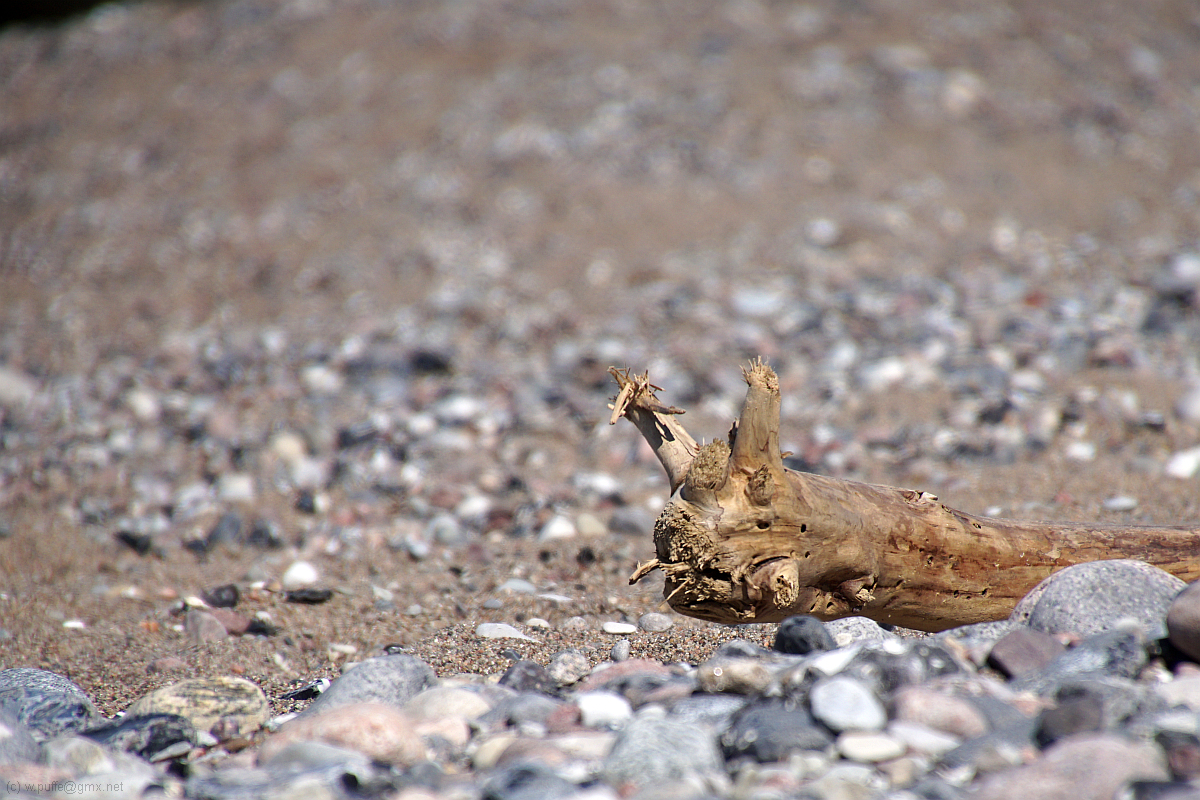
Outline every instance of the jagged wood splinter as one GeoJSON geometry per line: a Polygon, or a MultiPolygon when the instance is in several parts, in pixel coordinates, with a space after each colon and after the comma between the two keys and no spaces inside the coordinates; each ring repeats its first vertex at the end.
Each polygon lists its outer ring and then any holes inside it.
{"type": "Polygon", "coordinates": [[[778,378],[760,359],[742,371],[749,387],[740,417],[726,441],[699,446],[676,419],[682,410],[659,403],[647,376],[611,368],[619,387],[610,422],[623,416],[633,422],[658,456],[670,481],[672,497],[654,525],[655,559],[639,565],[629,582],[634,583],[656,568],[664,571],[666,601],[681,613],[721,623],[772,622],[797,614],[810,614],[826,620],[857,614],[888,623],[929,631],[1008,617],[1018,600],[1050,573],[1075,563],[1128,557],[1151,563],[1189,582],[1200,578],[1200,529],[1018,521],[976,516],[950,508],[926,492],[840,480],[786,469],[779,446],[780,400],[778,378]]]}

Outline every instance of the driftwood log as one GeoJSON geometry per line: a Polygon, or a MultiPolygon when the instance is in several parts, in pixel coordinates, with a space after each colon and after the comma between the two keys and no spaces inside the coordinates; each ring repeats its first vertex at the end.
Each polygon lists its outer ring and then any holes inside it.
{"type": "Polygon", "coordinates": [[[699,446],[678,421],[682,410],[659,403],[647,376],[611,369],[620,389],[612,407],[612,424],[623,416],[634,424],[657,454],[669,478],[672,496],[653,528],[656,558],[638,566],[629,581],[635,583],[656,568],[664,572],[666,601],[680,613],[720,623],[773,622],[800,613],[828,620],[854,614],[927,632],[1006,617],[1030,589],[1056,570],[1085,561],[1130,558],[1154,564],[1189,582],[1200,578],[1200,528],[1029,522],[976,516],[953,509],[926,492],[842,480],[786,469],[779,446],[780,394],[776,373],[759,359],[742,372],[749,387],[740,417],[725,440],[699,446]]]}

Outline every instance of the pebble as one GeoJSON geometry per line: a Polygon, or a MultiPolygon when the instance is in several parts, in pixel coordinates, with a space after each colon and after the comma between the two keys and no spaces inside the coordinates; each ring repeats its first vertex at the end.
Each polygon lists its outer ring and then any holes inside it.
{"type": "Polygon", "coordinates": [[[821,620],[810,616],[793,616],[782,621],[778,626],[772,648],[781,653],[803,655],[835,649],[838,645],[832,634],[821,620]]]}
{"type": "Polygon", "coordinates": [[[587,657],[575,650],[566,650],[555,654],[547,668],[548,673],[558,686],[567,686],[575,683],[588,675],[591,671],[591,664],[587,657]]]}
{"type": "Polygon", "coordinates": [[[477,626],[475,633],[478,637],[487,639],[504,638],[508,638],[533,641],[534,639],[513,626],[506,623],[482,623],[477,626]]]}
{"type": "Polygon", "coordinates": [[[259,687],[246,679],[228,676],[219,676],[212,678],[193,678],[170,684],[141,697],[127,709],[126,716],[133,717],[161,714],[177,715],[186,719],[200,732],[207,733],[219,725],[230,736],[246,736],[252,734],[263,726],[269,717],[269,702],[259,687]]]}
{"type": "Polygon", "coordinates": [[[258,753],[259,762],[269,762],[287,747],[297,742],[317,741],[359,752],[374,760],[401,766],[411,766],[427,758],[426,746],[416,731],[416,722],[401,710],[387,703],[366,701],[350,703],[323,710],[318,714],[303,714],[285,723],[279,730],[264,741],[258,753]]]}
{"type": "Polygon", "coordinates": [[[658,612],[649,612],[639,617],[637,625],[644,631],[651,632],[664,632],[673,628],[674,622],[670,616],[666,614],[658,612]]]}
{"type": "Polygon", "coordinates": [[[636,633],[638,629],[637,625],[621,622],[611,621],[607,621],[602,624],[602,630],[606,633],[616,635],[626,635],[636,633]]]}
{"type": "Polygon", "coordinates": [[[1161,751],[1151,745],[1137,742],[1113,734],[1094,734],[1071,737],[1047,749],[1040,759],[1029,765],[1001,771],[984,778],[972,794],[973,800],[1007,800],[1018,797],[1028,800],[1064,800],[1083,797],[1105,798],[1114,797],[1122,786],[1133,780],[1165,781],[1170,779],[1161,751]]]}
{"type": "Polygon", "coordinates": [[[575,696],[575,703],[579,707],[582,724],[589,728],[612,728],[619,727],[632,717],[633,711],[628,701],[622,695],[607,691],[578,692],[575,696]]]}
{"type": "Polygon", "coordinates": [[[895,634],[882,628],[877,622],[868,618],[859,616],[852,616],[824,623],[825,630],[832,636],[836,647],[843,647],[856,641],[879,641],[890,638],[894,638],[895,634]]]}
{"type": "Polygon", "coordinates": [[[779,699],[769,699],[750,703],[736,710],[720,737],[720,742],[725,758],[731,760],[740,757],[748,757],[759,763],[783,761],[793,752],[823,750],[833,742],[833,737],[800,705],[779,699]]]}
{"type": "Polygon", "coordinates": [[[15,720],[29,729],[36,738],[45,739],[82,730],[98,722],[101,718],[93,703],[84,691],[73,682],[53,672],[31,668],[17,667],[0,670],[0,709],[12,715],[15,720]]]}
{"type": "Polygon", "coordinates": [[[957,696],[946,691],[924,686],[906,686],[897,691],[892,700],[895,720],[918,725],[965,739],[981,736],[990,729],[986,717],[975,704],[966,698],[957,696]]]}
{"type": "Polygon", "coordinates": [[[1059,640],[1044,632],[1030,628],[1020,627],[1006,634],[993,645],[987,659],[988,665],[998,670],[1007,677],[1016,677],[1040,670],[1064,652],[1064,646],[1059,640]]]}
{"type": "Polygon", "coordinates": [[[838,675],[818,681],[811,689],[810,701],[813,715],[832,730],[839,732],[852,730],[867,731],[881,731],[887,723],[887,714],[881,702],[867,686],[853,678],[838,675]]]}
{"type": "Polygon", "coordinates": [[[1186,480],[1195,476],[1200,469],[1200,447],[1194,447],[1174,453],[1168,460],[1163,469],[1166,476],[1182,480],[1186,480]]]}
{"type": "Polygon", "coordinates": [[[378,702],[400,707],[424,690],[437,684],[437,677],[428,664],[417,658],[404,654],[395,654],[364,660],[342,674],[305,709],[305,714],[321,713],[340,706],[366,702],[378,702]]]}
{"type": "Polygon", "coordinates": [[[719,752],[713,735],[696,727],[669,719],[658,719],[651,717],[638,717],[630,721],[620,732],[603,764],[601,774],[605,780],[615,787],[643,787],[690,780],[723,773],[723,760],[719,752]]]}
{"type": "Polygon", "coordinates": [[[1110,629],[1122,620],[1133,618],[1155,637],[1163,629],[1165,617],[1170,603],[1185,585],[1183,581],[1154,566],[1135,560],[1110,560],[1078,564],[1052,574],[1036,586],[1015,608],[1010,619],[1047,633],[1072,633],[1087,635],[1110,629]]]}
{"type": "Polygon", "coordinates": [[[1166,626],[1170,643],[1194,660],[1200,660],[1200,582],[1194,582],[1185,586],[1172,600],[1166,613],[1166,626]]]}
{"type": "Polygon", "coordinates": [[[295,561],[286,569],[280,579],[282,586],[285,590],[294,590],[310,586],[320,581],[320,575],[316,567],[306,561],[295,561]]]}
{"type": "Polygon", "coordinates": [[[852,761],[873,763],[897,758],[906,752],[905,745],[887,733],[864,731],[848,731],[840,734],[835,745],[843,757],[852,761]]]}
{"type": "Polygon", "coordinates": [[[577,535],[577,530],[574,522],[568,517],[561,515],[556,515],[544,524],[538,533],[538,541],[547,542],[572,538],[577,535]]]}

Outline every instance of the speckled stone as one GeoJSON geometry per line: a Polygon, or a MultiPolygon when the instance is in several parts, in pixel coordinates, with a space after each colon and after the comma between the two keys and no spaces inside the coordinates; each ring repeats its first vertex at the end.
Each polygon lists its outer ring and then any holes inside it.
{"type": "Polygon", "coordinates": [[[209,732],[220,722],[225,732],[235,731],[243,737],[261,728],[269,717],[269,705],[266,697],[258,686],[242,678],[220,676],[212,678],[194,678],[168,685],[140,698],[126,711],[129,717],[156,714],[174,714],[189,720],[198,731],[209,732]]]}

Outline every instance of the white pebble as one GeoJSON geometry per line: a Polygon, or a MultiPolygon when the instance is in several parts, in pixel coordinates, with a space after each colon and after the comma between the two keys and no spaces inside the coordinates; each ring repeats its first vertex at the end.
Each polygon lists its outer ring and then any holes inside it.
{"type": "Polygon", "coordinates": [[[86,628],[86,624],[84,621],[77,619],[70,619],[72,620],[67,620],[62,623],[62,627],[68,629],[82,630],[86,628]]]}
{"type": "Polygon", "coordinates": [[[838,750],[846,758],[853,761],[872,763],[896,758],[904,754],[906,746],[885,733],[853,731],[841,734],[837,741],[838,750]]]}
{"type": "Polygon", "coordinates": [[[505,623],[482,623],[476,629],[476,635],[482,638],[511,638],[525,640],[534,640],[513,626],[505,623]]]}
{"type": "Polygon", "coordinates": [[[253,475],[246,473],[224,473],[220,477],[217,484],[217,498],[223,502],[250,502],[254,500],[256,495],[255,483],[253,475]]]}
{"type": "Polygon", "coordinates": [[[1104,510],[1120,512],[1130,511],[1136,508],[1138,504],[1138,500],[1132,496],[1122,495],[1119,495],[1108,498],[1103,503],[1104,510]]]}
{"type": "Polygon", "coordinates": [[[549,622],[543,618],[531,617],[526,620],[524,624],[528,627],[542,629],[549,629],[551,626],[549,622]]]}
{"type": "Polygon", "coordinates": [[[1065,452],[1066,457],[1071,460],[1084,462],[1094,460],[1096,453],[1096,447],[1093,443],[1085,441],[1072,441],[1067,446],[1065,452]]]}
{"type": "Polygon", "coordinates": [[[602,629],[605,633],[617,635],[625,635],[637,632],[637,626],[633,624],[613,621],[607,621],[602,624],[602,629]]]}
{"type": "Polygon", "coordinates": [[[557,515],[552,518],[544,525],[539,533],[538,540],[543,542],[560,539],[573,538],[577,532],[575,525],[569,518],[561,515],[557,515]]]}
{"type": "Polygon", "coordinates": [[[313,585],[319,580],[319,572],[312,564],[306,561],[294,561],[281,576],[281,583],[284,589],[295,589],[313,585]]]}
{"type": "Polygon", "coordinates": [[[344,383],[343,375],[324,364],[315,364],[304,368],[301,373],[301,379],[307,389],[313,394],[328,395],[334,395],[342,390],[344,383]]]}
{"type": "Polygon", "coordinates": [[[582,724],[587,728],[619,726],[632,716],[632,709],[629,703],[623,696],[607,691],[579,692],[574,699],[580,710],[582,724]]]}
{"type": "Polygon", "coordinates": [[[1200,447],[1190,449],[1177,452],[1170,458],[1164,468],[1164,472],[1167,476],[1182,479],[1192,478],[1200,468],[1200,447]]]}

